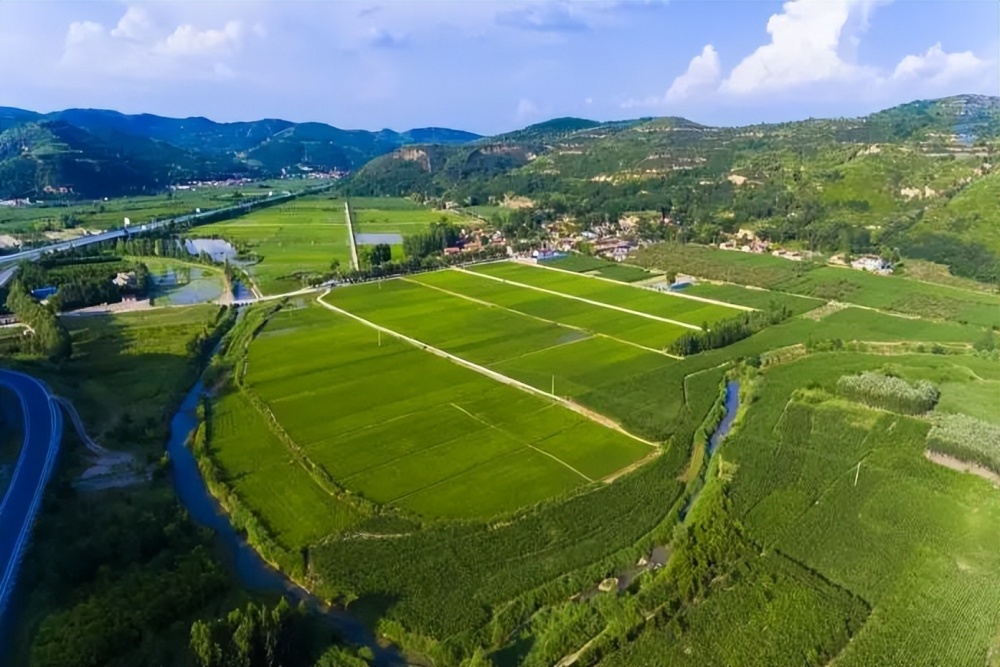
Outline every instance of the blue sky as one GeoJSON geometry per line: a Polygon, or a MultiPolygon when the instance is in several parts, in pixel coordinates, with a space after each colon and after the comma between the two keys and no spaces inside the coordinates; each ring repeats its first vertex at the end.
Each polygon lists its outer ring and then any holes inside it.
{"type": "Polygon", "coordinates": [[[222,121],[277,117],[367,129],[445,126],[485,133],[501,132],[557,116],[573,115],[604,120],[646,116],[681,115],[703,123],[733,125],[824,116],[858,115],[910,100],[968,92],[1000,95],[1000,4],[992,0],[951,0],[635,1],[491,0],[336,2],[311,1],[109,2],[4,0],[0,5],[0,104],[46,111],[70,107],[112,108],[128,113],[149,112],[172,116],[202,115],[222,121]]]}

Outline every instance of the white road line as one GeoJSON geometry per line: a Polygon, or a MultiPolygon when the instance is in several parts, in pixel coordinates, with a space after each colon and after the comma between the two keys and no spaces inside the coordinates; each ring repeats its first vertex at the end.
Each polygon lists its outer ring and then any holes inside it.
{"type": "Polygon", "coordinates": [[[453,267],[458,271],[503,283],[512,285],[590,304],[596,306],[626,313],[648,319],[678,326],[697,331],[702,331],[701,327],[691,324],[638,311],[631,310],[626,308],[552,290],[486,274],[469,271],[463,268],[453,267]]]}

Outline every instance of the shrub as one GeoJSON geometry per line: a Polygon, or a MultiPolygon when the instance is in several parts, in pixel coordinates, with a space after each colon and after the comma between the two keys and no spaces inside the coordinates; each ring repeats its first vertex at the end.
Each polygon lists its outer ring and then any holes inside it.
{"type": "Polygon", "coordinates": [[[927,435],[927,446],[931,450],[983,466],[1000,474],[1000,425],[991,423],[963,414],[945,414],[936,417],[934,424],[927,435]]]}
{"type": "Polygon", "coordinates": [[[937,403],[940,393],[936,386],[929,382],[921,380],[912,385],[902,379],[875,372],[866,372],[859,375],[842,376],[837,383],[837,392],[844,397],[861,402],[872,407],[908,414],[919,414],[931,410],[937,403]]]}

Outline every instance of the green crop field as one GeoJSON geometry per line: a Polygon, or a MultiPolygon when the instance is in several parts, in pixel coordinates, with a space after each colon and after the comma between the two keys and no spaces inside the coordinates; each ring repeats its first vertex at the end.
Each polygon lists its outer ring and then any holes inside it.
{"type": "Polygon", "coordinates": [[[227,475],[224,480],[247,508],[254,512],[284,548],[294,552],[334,532],[345,530],[358,522],[360,517],[350,506],[332,497],[313,481],[306,470],[293,459],[284,444],[270,431],[266,419],[238,392],[232,392],[214,403],[211,418],[211,454],[227,475]]]}
{"type": "MultiPolygon", "coordinates": [[[[513,311],[484,305],[410,281],[394,280],[332,290],[323,300],[385,327],[547,391],[554,385],[557,394],[574,395],[583,404],[624,424],[631,408],[606,395],[606,388],[629,380],[637,374],[673,365],[677,361],[664,355],[605,337],[594,339],[588,333],[532,318],[513,311]]],[[[658,438],[658,431],[641,427],[633,431],[647,437],[658,438]]]]}
{"type": "MultiPolygon", "coordinates": [[[[387,335],[378,336],[375,330],[317,306],[277,314],[250,346],[246,384],[266,405],[296,444],[341,485],[381,504],[390,504],[430,517],[486,517],[532,504],[602,478],[653,451],[649,446],[545,399],[495,381],[387,335]]],[[[247,458],[265,460],[248,464],[257,474],[245,483],[279,488],[266,473],[274,467],[288,477],[288,456],[281,442],[272,441],[258,449],[240,452],[244,425],[231,420],[230,434],[219,458],[229,474],[242,481],[247,458]]],[[[286,507],[264,489],[254,494],[266,509],[260,513],[279,535],[291,533],[290,543],[301,545],[324,533],[341,530],[343,521],[335,511],[326,520],[315,518],[316,526],[298,526],[294,512],[306,500],[295,500],[286,507]]]]}
{"type": "Polygon", "coordinates": [[[740,311],[736,309],[631,286],[618,284],[597,278],[510,262],[502,262],[477,266],[472,270],[492,277],[585,299],[638,312],[699,326],[739,315],[740,311]]]}
{"type": "Polygon", "coordinates": [[[665,348],[687,330],[682,327],[632,314],[601,308],[586,303],[539,291],[491,280],[475,273],[449,270],[416,275],[411,280],[470,298],[480,300],[535,317],[609,336],[622,341],[639,344],[659,350],[665,348]]]}
{"type": "Polygon", "coordinates": [[[820,299],[794,295],[783,292],[749,288],[740,285],[726,284],[700,283],[683,288],[683,293],[763,310],[768,309],[773,303],[789,308],[793,314],[798,315],[823,305],[824,301],[820,299]]]}
{"type": "Polygon", "coordinates": [[[434,222],[447,222],[460,225],[468,220],[452,212],[436,210],[426,208],[404,209],[390,209],[356,208],[353,198],[351,201],[357,233],[397,233],[405,235],[424,231],[434,222]]]}
{"type": "Polygon", "coordinates": [[[1000,296],[929,283],[922,283],[895,276],[881,276],[845,268],[821,267],[797,277],[787,279],[772,286],[776,289],[804,295],[853,303],[864,306],[917,315],[922,317],[968,323],[985,327],[1000,327],[1000,296]]]}
{"type": "Polygon", "coordinates": [[[608,267],[614,265],[610,261],[596,257],[585,255],[572,254],[554,259],[543,260],[543,265],[562,269],[575,272],[585,272],[592,271],[608,267]]]}
{"type": "Polygon", "coordinates": [[[262,209],[240,218],[197,227],[190,231],[191,236],[206,238],[221,238],[230,242],[240,250],[254,254],[260,260],[249,267],[249,272],[264,294],[273,294],[296,290],[302,286],[302,278],[308,275],[327,272],[334,261],[347,265],[350,257],[349,238],[342,200],[317,196],[298,199],[289,204],[262,209]]]}
{"type": "Polygon", "coordinates": [[[704,278],[760,287],[828,300],[834,300],[929,318],[1000,328],[1000,295],[913,280],[904,276],[881,276],[861,271],[806,262],[796,262],[770,256],[721,250],[703,246],[668,244],[659,244],[640,251],[636,259],[640,265],[667,271],[676,271],[704,278]]]}
{"type": "MultiPolygon", "coordinates": [[[[778,549],[868,601],[873,606],[869,619],[838,660],[838,664],[985,665],[1000,622],[1000,584],[992,574],[1000,565],[1000,498],[988,482],[938,467],[922,457],[928,424],[913,418],[872,410],[838,400],[819,402],[794,400],[793,393],[806,379],[826,389],[842,374],[883,365],[884,358],[843,354],[822,355],[775,368],[768,376],[768,391],[749,413],[741,431],[724,449],[739,468],[733,483],[733,501],[753,536],[767,549],[778,549]]],[[[894,361],[914,371],[924,367],[929,373],[969,377],[964,356],[944,360],[910,355],[894,361]]]]}

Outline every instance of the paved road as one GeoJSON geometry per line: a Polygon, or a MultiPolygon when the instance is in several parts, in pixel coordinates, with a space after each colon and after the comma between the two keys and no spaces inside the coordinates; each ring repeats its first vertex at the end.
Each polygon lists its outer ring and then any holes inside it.
{"type": "Polygon", "coordinates": [[[0,370],[0,383],[13,391],[20,400],[24,416],[24,441],[11,483],[0,504],[0,621],[15,584],[18,567],[30,537],[31,528],[40,507],[44,489],[54,466],[62,434],[62,415],[58,404],[45,385],[29,376],[12,371],[0,370]]]}
{"type": "Polygon", "coordinates": [[[298,196],[319,192],[332,187],[332,183],[323,185],[310,187],[294,193],[282,193],[268,197],[258,198],[246,203],[220,209],[215,209],[164,220],[150,222],[132,226],[127,229],[118,229],[98,234],[83,236],[67,241],[60,242],[12,254],[0,255],[0,265],[27,260],[33,261],[48,253],[67,250],[132,235],[144,233],[175,224],[196,223],[200,220],[224,213],[244,213],[270,203],[293,199],[298,196]]]}

